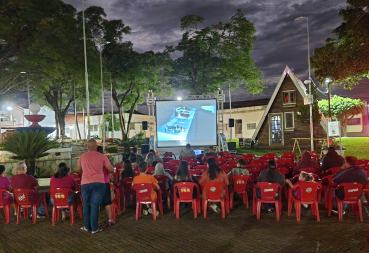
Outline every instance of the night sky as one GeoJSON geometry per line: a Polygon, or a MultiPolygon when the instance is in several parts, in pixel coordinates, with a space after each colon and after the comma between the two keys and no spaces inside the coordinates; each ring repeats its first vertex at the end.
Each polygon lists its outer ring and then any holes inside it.
{"type": "MultiPolygon", "coordinates": [[[[158,51],[163,50],[166,45],[176,45],[181,37],[180,24],[180,19],[187,14],[196,14],[204,17],[206,25],[212,25],[220,21],[227,22],[231,16],[235,14],[237,9],[241,9],[245,14],[247,19],[254,23],[257,31],[252,57],[263,72],[267,81],[267,88],[261,93],[253,96],[240,87],[232,93],[232,100],[237,101],[270,97],[286,65],[294,69],[295,74],[304,81],[308,78],[306,21],[294,21],[295,18],[302,16],[309,16],[310,34],[310,46],[311,54],[315,48],[323,46],[327,38],[332,37],[331,31],[338,26],[342,21],[337,12],[347,5],[345,0],[296,0],[292,1],[282,0],[265,0],[261,1],[249,0],[129,0],[88,0],[84,6],[96,5],[103,7],[109,19],[121,19],[132,28],[132,33],[124,37],[123,41],[133,41],[135,50],[142,52],[149,50],[158,51]]],[[[333,87],[333,94],[369,100],[369,92],[365,90],[369,85],[368,80],[364,80],[351,91],[346,91],[339,87],[333,87]]],[[[82,6],[80,0],[64,0],[65,2],[73,5],[80,11],[82,6]]],[[[179,92],[175,95],[183,95],[179,92]]],[[[320,98],[325,97],[321,93],[320,98]]]]}

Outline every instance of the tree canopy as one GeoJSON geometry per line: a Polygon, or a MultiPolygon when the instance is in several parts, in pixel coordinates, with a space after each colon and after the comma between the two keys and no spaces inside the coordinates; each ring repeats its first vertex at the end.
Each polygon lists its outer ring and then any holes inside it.
{"type": "MultiPolygon", "coordinates": [[[[365,105],[360,99],[354,99],[337,96],[336,95],[331,98],[330,104],[332,116],[336,117],[337,119],[341,121],[344,136],[347,137],[347,127],[348,121],[354,117],[354,116],[359,114],[363,112],[365,105]]],[[[324,116],[328,117],[329,113],[329,105],[328,100],[320,100],[318,104],[320,109],[324,116]]]]}
{"type": "Polygon", "coordinates": [[[340,11],[339,14],[343,19],[343,23],[332,32],[338,39],[328,38],[326,41],[326,45],[323,47],[315,49],[312,59],[312,67],[317,78],[322,82],[325,77],[330,76],[333,80],[334,84],[342,85],[343,84],[345,88],[351,88],[359,82],[364,77],[369,77],[369,2],[366,0],[347,0],[348,6],[340,11]]]}
{"type": "Polygon", "coordinates": [[[181,29],[185,31],[180,41],[177,46],[167,48],[172,52],[177,51],[184,54],[176,60],[170,83],[176,88],[188,90],[197,95],[212,93],[216,93],[219,87],[225,84],[230,84],[233,88],[243,84],[251,94],[255,94],[261,92],[264,87],[262,79],[263,77],[262,72],[256,66],[250,55],[252,50],[256,31],[254,25],[245,18],[243,12],[238,10],[236,14],[230,18],[228,23],[219,22],[218,24],[211,26],[204,26],[204,20],[201,16],[193,15],[187,15],[181,19],[181,29]]]}

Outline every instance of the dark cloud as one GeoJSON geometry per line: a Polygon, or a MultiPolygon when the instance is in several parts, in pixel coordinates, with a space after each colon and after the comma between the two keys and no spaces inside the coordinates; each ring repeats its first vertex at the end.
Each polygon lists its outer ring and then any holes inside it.
{"type": "MultiPolygon", "coordinates": [[[[285,0],[265,0],[261,1],[247,0],[121,0],[88,0],[85,6],[97,5],[102,6],[110,19],[121,19],[132,28],[132,34],[125,36],[124,40],[131,40],[134,44],[134,48],[139,51],[145,51],[149,50],[158,51],[163,50],[166,45],[175,45],[181,37],[180,24],[180,19],[187,14],[196,14],[204,17],[206,25],[216,24],[220,21],[225,22],[234,14],[239,7],[250,21],[254,23],[257,31],[252,57],[263,72],[267,81],[265,90],[261,93],[253,96],[241,87],[232,92],[233,101],[270,97],[286,65],[294,69],[296,74],[300,79],[304,80],[308,77],[306,21],[294,21],[295,18],[302,16],[309,16],[310,40],[311,55],[314,49],[324,45],[326,38],[334,36],[330,32],[339,25],[342,21],[337,12],[346,6],[346,0],[297,0],[293,1],[285,0]]],[[[351,91],[346,91],[339,87],[334,87],[333,92],[342,95],[348,94],[353,97],[359,97],[366,93],[365,90],[369,85],[367,80],[351,91]]],[[[81,0],[65,0],[64,1],[73,5],[81,11],[81,0]]]]}

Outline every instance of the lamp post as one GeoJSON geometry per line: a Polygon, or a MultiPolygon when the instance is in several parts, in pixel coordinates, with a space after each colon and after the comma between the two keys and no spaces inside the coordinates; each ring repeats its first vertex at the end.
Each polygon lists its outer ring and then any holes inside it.
{"type": "Polygon", "coordinates": [[[88,1],[86,0],[82,0],[82,7],[83,25],[83,30],[84,48],[84,52],[85,70],[85,76],[86,94],[86,98],[87,116],[87,139],[91,138],[90,137],[90,117],[89,98],[89,93],[88,74],[87,61],[86,42],[85,21],[84,12],[84,1],[88,1]]]}
{"type": "Polygon", "coordinates": [[[311,89],[311,74],[310,57],[310,53],[309,34],[309,24],[308,17],[306,17],[302,16],[295,19],[295,21],[299,21],[306,20],[307,30],[307,34],[308,52],[308,68],[309,78],[308,76],[309,84],[309,89],[310,111],[310,131],[311,147],[311,151],[314,151],[313,134],[313,110],[312,112],[313,97],[311,89]]]}
{"type": "Polygon", "coordinates": [[[113,98],[113,89],[111,77],[111,73],[108,74],[110,74],[110,78],[111,94],[111,114],[112,130],[112,139],[114,139],[114,113],[113,98]]]}
{"type": "Polygon", "coordinates": [[[331,82],[332,82],[331,78],[327,77],[324,81],[327,86],[328,94],[328,111],[327,128],[327,147],[329,147],[329,133],[328,128],[329,122],[330,122],[332,118],[331,111],[331,102],[330,104],[331,96],[331,82]]]}

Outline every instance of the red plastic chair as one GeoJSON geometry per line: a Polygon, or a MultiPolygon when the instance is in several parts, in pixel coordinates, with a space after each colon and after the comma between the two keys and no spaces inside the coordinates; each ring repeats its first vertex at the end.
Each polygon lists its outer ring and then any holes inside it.
{"type": "Polygon", "coordinates": [[[115,196],[115,197],[112,201],[112,217],[115,221],[116,217],[116,215],[115,211],[117,210],[117,212],[120,216],[121,214],[120,197],[120,193],[118,189],[114,184],[110,184],[110,188],[114,190],[115,196]]]}
{"type": "Polygon", "coordinates": [[[245,166],[246,169],[249,170],[250,175],[252,182],[256,183],[260,173],[264,168],[264,165],[262,164],[250,164],[245,166]]]}
{"type": "Polygon", "coordinates": [[[167,208],[170,209],[170,199],[171,193],[170,188],[168,189],[166,189],[166,183],[171,180],[166,176],[160,175],[155,176],[154,177],[158,182],[158,184],[161,190],[161,192],[166,194],[167,196],[167,208]]]}
{"type": "Polygon", "coordinates": [[[162,159],[164,164],[165,163],[166,163],[172,160],[174,160],[174,158],[170,157],[163,157],[162,159]]]}
{"type": "Polygon", "coordinates": [[[113,175],[113,182],[118,188],[120,185],[120,177],[121,175],[119,171],[118,172],[114,172],[113,175]]]}
{"type": "Polygon", "coordinates": [[[200,191],[198,186],[196,183],[186,182],[179,182],[175,184],[173,188],[174,190],[173,194],[174,198],[174,213],[176,214],[176,218],[179,219],[180,207],[179,209],[180,205],[181,202],[188,203],[192,203],[192,208],[194,212],[194,217],[196,220],[197,216],[197,212],[201,213],[200,196],[200,191]],[[193,192],[196,187],[197,191],[197,197],[193,199],[193,192]],[[179,198],[177,198],[177,194],[178,192],[179,198]]]}
{"type": "Polygon", "coordinates": [[[78,173],[72,173],[68,175],[70,176],[74,179],[76,183],[80,185],[81,183],[82,174],[78,173]]]}
{"type": "Polygon", "coordinates": [[[369,171],[369,166],[364,166],[361,168],[365,171],[369,171]]]}
{"type": "Polygon", "coordinates": [[[171,159],[174,155],[174,159],[176,159],[176,156],[172,153],[174,152],[166,152],[163,154],[163,158],[170,157],[171,159]]]}
{"type": "Polygon", "coordinates": [[[155,167],[153,166],[149,166],[147,170],[146,174],[154,174],[155,170],[155,167]]]}
{"type": "Polygon", "coordinates": [[[309,167],[307,168],[303,168],[299,169],[297,174],[298,174],[303,171],[308,173],[319,174],[319,170],[315,168],[309,167]]]}
{"type": "Polygon", "coordinates": [[[172,170],[168,169],[165,169],[164,171],[171,175],[173,178],[175,175],[172,170]]]}
{"type": "Polygon", "coordinates": [[[226,164],[228,160],[224,158],[216,158],[215,161],[216,159],[216,164],[219,166],[226,164]]]}
{"type": "Polygon", "coordinates": [[[277,162],[277,167],[280,168],[287,168],[291,171],[293,170],[295,165],[293,160],[290,158],[284,158],[282,159],[278,159],[277,162]]]}
{"type": "Polygon", "coordinates": [[[200,171],[205,172],[207,169],[208,171],[208,169],[207,165],[198,165],[193,168],[196,170],[202,170],[200,171]]]}
{"type": "Polygon", "coordinates": [[[293,152],[286,152],[281,154],[281,159],[289,158],[293,160],[293,162],[296,158],[296,154],[293,152]]]}
{"type": "Polygon", "coordinates": [[[234,168],[238,166],[234,166],[227,164],[223,165],[222,164],[219,168],[221,169],[227,174],[234,168]]]}
{"type": "Polygon", "coordinates": [[[139,214],[142,213],[142,204],[151,204],[152,206],[153,220],[156,220],[156,214],[157,206],[158,204],[161,215],[163,215],[162,194],[160,189],[156,189],[156,186],[152,184],[137,184],[133,186],[136,191],[136,220],[138,220],[139,214]],[[151,196],[152,189],[155,189],[157,192],[157,199],[153,201],[152,202],[151,196]]]}
{"type": "Polygon", "coordinates": [[[340,188],[344,188],[344,198],[345,199],[341,200],[338,198],[336,198],[337,207],[338,211],[339,221],[343,221],[343,204],[352,204],[352,206],[353,214],[356,215],[357,209],[359,213],[359,217],[360,221],[363,221],[362,209],[361,196],[363,185],[358,183],[342,183],[337,186],[336,191],[340,188]]]}
{"type": "Polygon", "coordinates": [[[230,180],[233,180],[234,188],[233,190],[230,190],[230,208],[233,209],[234,199],[234,193],[237,193],[242,195],[243,199],[243,203],[246,204],[246,207],[249,208],[248,196],[247,192],[248,182],[250,180],[250,176],[246,175],[237,175],[230,177],[229,181],[230,180]]]}
{"type": "Polygon", "coordinates": [[[222,151],[217,154],[221,157],[222,157],[226,155],[229,155],[229,152],[227,151],[222,151]]]}
{"type": "Polygon", "coordinates": [[[330,175],[334,175],[340,171],[341,169],[341,167],[334,167],[329,169],[328,169],[326,173],[324,174],[330,175]]]}
{"type": "Polygon", "coordinates": [[[113,167],[116,169],[114,170],[118,172],[122,170],[123,170],[123,165],[121,164],[117,164],[113,167]]]}
{"type": "Polygon", "coordinates": [[[287,168],[281,168],[277,169],[277,171],[284,175],[285,179],[287,177],[285,176],[289,173],[289,169],[287,168]]]}
{"type": "Polygon", "coordinates": [[[197,159],[195,159],[191,157],[182,157],[182,161],[192,162],[196,162],[197,164],[197,159]]]}
{"type": "Polygon", "coordinates": [[[238,163],[238,161],[236,160],[229,160],[231,161],[227,161],[227,164],[233,168],[236,168],[238,163]]]}
{"type": "Polygon", "coordinates": [[[209,158],[213,158],[215,159],[218,157],[214,156],[205,156],[203,160],[205,163],[209,158]]]}
{"type": "Polygon", "coordinates": [[[130,196],[131,197],[131,201],[134,194],[135,196],[136,192],[133,188],[132,190],[132,183],[134,178],[132,177],[124,177],[126,178],[122,178],[121,183],[123,190],[123,210],[126,210],[127,200],[130,196]]]}
{"type": "Polygon", "coordinates": [[[52,226],[55,226],[55,222],[60,219],[60,209],[64,209],[67,208],[69,209],[70,219],[70,224],[73,225],[74,223],[74,215],[75,205],[74,203],[70,205],[68,203],[68,197],[69,195],[74,193],[72,189],[66,188],[55,188],[49,190],[48,193],[49,194],[51,198],[53,198],[54,203],[52,211],[52,226]]]}
{"type": "Polygon", "coordinates": [[[204,218],[208,217],[207,216],[207,211],[209,202],[220,202],[221,204],[222,216],[223,220],[225,217],[225,212],[229,213],[229,205],[228,192],[228,188],[224,183],[218,182],[206,182],[201,185],[203,192],[206,191],[207,198],[205,200],[203,197],[203,204],[204,218]],[[221,199],[222,188],[226,191],[225,197],[221,199]]]}
{"type": "Polygon", "coordinates": [[[304,182],[306,183],[298,184],[294,185],[293,189],[289,189],[288,204],[288,216],[291,216],[292,204],[294,202],[296,213],[296,217],[297,221],[300,221],[301,217],[301,204],[310,204],[311,206],[311,210],[313,215],[317,217],[317,221],[320,221],[319,209],[318,205],[320,197],[322,187],[320,183],[312,182],[304,182]],[[300,189],[301,193],[301,199],[297,199],[293,194],[297,189],[300,189]]]}
{"type": "Polygon", "coordinates": [[[361,166],[364,167],[369,166],[369,160],[367,159],[359,159],[357,162],[357,166],[361,166]]]}
{"type": "Polygon", "coordinates": [[[240,158],[244,159],[248,165],[254,158],[255,160],[255,155],[251,154],[243,154],[240,158]]]}
{"type": "Polygon", "coordinates": [[[10,208],[13,203],[14,203],[13,201],[9,203],[5,204],[3,204],[3,200],[2,198],[3,192],[11,196],[11,195],[8,191],[4,189],[0,189],[0,209],[1,207],[4,211],[4,215],[6,224],[8,224],[10,221],[10,208]]]}
{"type": "Polygon", "coordinates": [[[232,160],[238,159],[237,158],[237,156],[235,155],[225,155],[221,158],[223,158],[229,161],[232,160]]]}
{"type": "Polygon", "coordinates": [[[281,195],[277,201],[275,198],[278,191],[279,189],[280,196],[283,188],[277,183],[258,182],[253,189],[253,214],[257,214],[257,219],[260,220],[261,203],[273,203],[275,204],[276,216],[276,220],[279,221],[281,213],[281,206],[282,206],[281,195]],[[261,198],[261,199],[257,198],[256,193],[257,188],[260,188],[261,198]]]}
{"type": "Polygon", "coordinates": [[[329,209],[329,200],[328,189],[330,189],[332,187],[333,183],[332,178],[333,180],[333,175],[326,175],[328,176],[324,176],[321,180],[322,190],[322,194],[324,197],[325,208],[329,209]]]}
{"type": "Polygon", "coordinates": [[[171,160],[167,162],[172,164],[176,165],[179,165],[181,161],[182,160],[171,160]]]}
{"type": "Polygon", "coordinates": [[[203,173],[203,171],[198,169],[191,169],[190,172],[191,177],[192,176],[196,175],[200,175],[200,177],[203,173]]]}
{"type": "Polygon", "coordinates": [[[25,218],[28,217],[28,208],[31,208],[32,212],[32,220],[33,224],[35,224],[37,219],[37,209],[41,203],[43,203],[45,208],[46,217],[48,218],[48,216],[46,200],[45,194],[41,194],[42,198],[41,201],[37,202],[38,203],[32,204],[29,200],[29,196],[30,192],[34,192],[30,189],[18,188],[14,188],[16,189],[13,189],[14,196],[17,212],[17,224],[19,224],[20,210],[20,208],[23,208],[23,214],[25,218]]]}
{"type": "Polygon", "coordinates": [[[268,161],[271,160],[275,160],[279,157],[278,156],[276,153],[266,153],[268,154],[264,154],[261,158],[262,158],[268,161]]]}
{"type": "Polygon", "coordinates": [[[193,168],[198,165],[198,162],[196,161],[191,161],[189,163],[188,161],[188,165],[191,167],[189,168],[193,168]]]}

